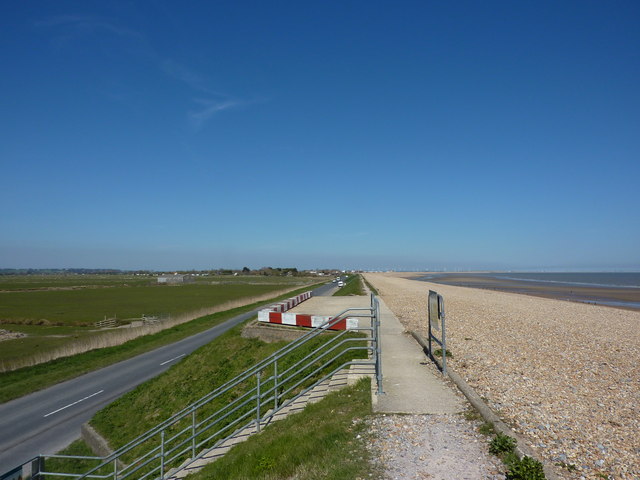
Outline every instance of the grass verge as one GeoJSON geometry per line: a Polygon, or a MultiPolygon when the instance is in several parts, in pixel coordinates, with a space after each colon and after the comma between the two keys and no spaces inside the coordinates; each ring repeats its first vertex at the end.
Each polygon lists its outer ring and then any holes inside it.
{"type": "MultiPolygon", "coordinates": [[[[46,470],[54,472],[67,472],[82,473],[87,471],[99,464],[94,460],[66,458],[51,458],[46,460],[46,470]]],[[[63,455],[85,457],[94,457],[95,453],[91,450],[83,440],[76,440],[59,453],[63,455]]],[[[108,475],[113,472],[112,469],[102,468],[95,474],[102,475],[108,475]]],[[[46,477],[50,479],[55,477],[46,477]]]]}
{"type": "Polygon", "coordinates": [[[372,293],[377,296],[379,295],[377,290],[371,283],[366,280],[366,278],[362,277],[364,282],[372,293]]]}
{"type": "Polygon", "coordinates": [[[334,296],[365,295],[365,293],[362,285],[361,276],[359,275],[350,275],[346,280],[345,286],[337,290],[334,296]]]}
{"type": "Polygon", "coordinates": [[[151,335],[140,337],[117,346],[93,350],[77,355],[61,358],[48,362],[8,372],[0,373],[0,403],[2,403],[81,375],[177,341],[205,330],[221,323],[235,316],[253,309],[263,304],[286,298],[308,290],[308,286],[274,298],[267,302],[263,301],[202,317],[170,328],[151,335]]]}
{"type": "MultiPolygon", "coordinates": [[[[242,338],[242,324],[230,330],[192,353],[181,362],[173,366],[167,372],[140,385],[97,413],[91,421],[92,426],[106,439],[113,448],[119,448],[164,420],[240,374],[286,345],[286,342],[267,343],[255,338],[242,338]]],[[[197,410],[198,418],[205,418],[245,393],[248,388],[252,388],[255,380],[252,378],[197,410]]],[[[320,335],[278,361],[278,371],[284,371],[324,345],[328,338],[320,335]]],[[[366,357],[366,351],[359,350],[345,354],[334,364],[324,369],[323,373],[354,357],[366,357]]],[[[298,368],[301,377],[313,368],[298,368]]],[[[313,366],[320,367],[328,359],[323,359],[313,366]]],[[[265,370],[264,378],[272,374],[265,370]]],[[[132,456],[144,451],[143,447],[132,456]]],[[[287,384],[281,383],[281,388],[286,388],[287,384]]]]}
{"type": "Polygon", "coordinates": [[[307,406],[305,410],[272,425],[261,433],[236,446],[223,457],[192,476],[190,480],[229,479],[256,479],[273,480],[287,478],[294,478],[299,480],[379,478],[374,466],[372,457],[365,444],[367,434],[364,418],[371,414],[371,403],[370,380],[364,379],[355,385],[330,394],[320,402],[307,406]]]}
{"type": "MultiPolygon", "coordinates": [[[[224,479],[270,479],[294,478],[299,480],[380,478],[377,464],[366,446],[368,434],[365,420],[371,413],[370,379],[363,379],[355,385],[332,393],[319,402],[307,406],[303,411],[271,425],[259,434],[236,446],[219,460],[207,466],[200,472],[188,477],[192,480],[224,479]]],[[[67,459],[61,460],[48,460],[48,469],[52,471],[83,472],[94,466],[91,461],[67,459]]],[[[76,441],[60,454],[88,456],[94,455],[82,441],[76,441]]]]}

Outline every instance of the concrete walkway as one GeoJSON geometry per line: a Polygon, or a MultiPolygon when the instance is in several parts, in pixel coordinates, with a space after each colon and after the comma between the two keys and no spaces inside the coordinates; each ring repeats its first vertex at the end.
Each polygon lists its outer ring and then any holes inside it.
{"type": "MultiPolygon", "coordinates": [[[[384,395],[376,395],[375,379],[372,388],[372,401],[374,411],[384,413],[423,414],[447,414],[460,412],[465,409],[464,404],[448,386],[439,374],[435,374],[427,365],[428,360],[419,344],[410,335],[406,334],[400,322],[379,296],[380,303],[383,387],[384,395]]],[[[319,296],[313,297],[294,308],[291,312],[321,315],[335,315],[349,308],[370,307],[370,296],[345,296],[341,297],[319,296]]],[[[361,318],[361,322],[369,321],[361,318]]]]}
{"type": "Polygon", "coordinates": [[[406,334],[400,322],[382,300],[378,297],[380,303],[381,319],[381,337],[382,353],[383,395],[373,395],[373,408],[375,412],[414,414],[448,414],[460,412],[465,409],[464,404],[445,383],[439,373],[435,375],[427,365],[428,360],[421,347],[410,335],[406,334]]]}

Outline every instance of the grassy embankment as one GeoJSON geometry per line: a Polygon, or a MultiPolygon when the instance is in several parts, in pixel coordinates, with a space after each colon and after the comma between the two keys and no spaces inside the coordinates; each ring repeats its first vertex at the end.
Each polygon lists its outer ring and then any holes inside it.
{"type": "MultiPolygon", "coordinates": [[[[278,480],[284,478],[294,478],[299,480],[381,478],[371,453],[366,447],[368,433],[365,421],[367,416],[371,414],[371,396],[369,380],[361,380],[358,384],[332,393],[319,402],[308,406],[302,411],[270,426],[261,433],[236,446],[223,457],[189,478],[193,480],[226,479],[247,479],[278,480]]],[[[93,452],[82,441],[77,441],[63,452],[69,455],[92,456],[93,452]]],[[[59,467],[66,471],[74,471],[79,465],[79,461],[69,461],[51,465],[52,469],[59,467]]]]}
{"type": "Polygon", "coordinates": [[[362,279],[371,292],[372,293],[377,296],[378,296],[378,291],[368,282],[364,276],[361,276],[362,279]]]}
{"type": "MultiPolygon", "coordinates": [[[[87,352],[8,372],[0,373],[0,402],[4,402],[102,367],[121,361],[203,331],[225,321],[234,316],[245,312],[264,304],[288,297],[307,290],[310,286],[305,286],[270,299],[268,302],[261,301],[205,316],[159,331],[153,334],[139,337],[116,346],[91,350],[87,352]]],[[[183,291],[182,287],[168,287],[167,290],[183,291]]],[[[12,340],[3,342],[3,348],[6,343],[15,342],[12,340]]],[[[250,298],[245,297],[243,301],[250,302],[250,298]]],[[[239,304],[243,300],[241,296],[238,300],[239,304]]]]}
{"type": "Polygon", "coordinates": [[[339,289],[334,294],[334,296],[364,295],[365,293],[362,284],[361,276],[357,274],[352,274],[346,278],[345,285],[339,289]]]}
{"type": "Polygon", "coordinates": [[[274,480],[293,478],[301,480],[324,479],[338,480],[364,478],[380,478],[376,471],[371,452],[366,449],[367,429],[365,419],[371,412],[371,394],[369,380],[363,380],[354,386],[332,393],[320,402],[309,406],[302,412],[273,425],[262,433],[237,446],[221,459],[209,465],[190,480],[229,479],[251,479],[274,480]]]}
{"type": "MultiPolygon", "coordinates": [[[[359,475],[367,475],[370,470],[368,453],[356,436],[363,433],[362,418],[371,412],[370,387],[366,381],[353,388],[335,394],[318,404],[308,407],[304,412],[272,425],[242,445],[234,448],[225,459],[217,462],[202,473],[203,478],[288,478],[293,473],[298,478],[355,478],[359,475]]],[[[138,387],[98,413],[90,423],[115,447],[121,446],[187,405],[284,346],[284,342],[268,344],[257,339],[248,339],[240,337],[241,327],[237,327],[193,353],[162,375],[138,387]]],[[[327,339],[322,336],[279,365],[283,369],[302,358],[327,339]]],[[[198,413],[204,417],[242,392],[233,391],[198,413]]],[[[72,454],[88,454],[87,448],[80,442],[76,442],[63,453],[72,454]]],[[[72,468],[82,471],[90,465],[77,463],[64,465],[65,470],[72,468]]],[[[360,351],[349,353],[350,357],[366,355],[360,351]]],[[[61,466],[54,462],[47,468],[55,470],[61,466]]]]}

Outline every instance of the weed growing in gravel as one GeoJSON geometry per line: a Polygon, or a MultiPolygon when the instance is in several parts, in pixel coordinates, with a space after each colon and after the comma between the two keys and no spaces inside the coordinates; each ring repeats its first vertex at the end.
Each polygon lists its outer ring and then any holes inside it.
{"type": "Polygon", "coordinates": [[[509,469],[506,475],[506,480],[545,480],[545,477],[543,469],[543,465],[539,461],[525,455],[521,460],[516,461],[508,465],[509,469]]]}
{"type": "Polygon", "coordinates": [[[574,464],[570,464],[561,461],[556,463],[556,466],[558,466],[567,470],[571,472],[577,470],[577,466],[574,464]]]}
{"type": "MultiPolygon", "coordinates": [[[[490,443],[489,452],[500,458],[507,468],[506,480],[545,480],[543,465],[539,461],[525,455],[522,459],[519,459],[515,452],[517,443],[515,439],[502,433],[498,432],[490,443]]],[[[493,429],[492,423],[485,423],[480,427],[490,427],[493,429]]]]}
{"type": "MultiPolygon", "coordinates": [[[[437,357],[441,358],[442,356],[442,349],[435,349],[433,353],[435,357],[437,357]]],[[[450,350],[446,350],[446,357],[449,358],[453,358],[453,355],[450,350]]]]}
{"type": "Polygon", "coordinates": [[[475,409],[469,409],[464,412],[464,418],[468,421],[473,421],[478,420],[482,417],[481,416],[475,409]]]}
{"type": "Polygon", "coordinates": [[[511,436],[505,435],[501,433],[497,433],[491,442],[489,448],[490,453],[499,456],[503,454],[509,453],[515,451],[516,441],[511,436]]]}
{"type": "Polygon", "coordinates": [[[491,435],[495,434],[495,430],[494,426],[492,422],[486,422],[482,424],[478,427],[479,434],[480,433],[484,435],[491,435]]]}

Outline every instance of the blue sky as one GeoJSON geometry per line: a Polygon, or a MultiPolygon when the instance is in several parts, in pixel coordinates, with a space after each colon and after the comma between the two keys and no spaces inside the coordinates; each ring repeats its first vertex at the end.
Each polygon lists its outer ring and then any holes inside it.
{"type": "Polygon", "coordinates": [[[160,269],[281,266],[376,269],[495,268],[640,269],[640,3],[633,1],[440,2],[164,2],[31,1],[2,3],[0,10],[1,105],[0,112],[0,267],[160,269]]]}

